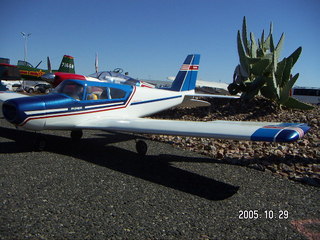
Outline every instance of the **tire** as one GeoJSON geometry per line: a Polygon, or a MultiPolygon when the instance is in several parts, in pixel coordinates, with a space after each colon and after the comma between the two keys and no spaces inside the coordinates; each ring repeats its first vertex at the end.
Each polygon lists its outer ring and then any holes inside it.
{"type": "Polygon", "coordinates": [[[147,152],[148,148],[147,144],[145,144],[147,143],[141,140],[138,140],[136,143],[136,149],[138,154],[142,156],[145,156],[147,152]]]}
{"type": "Polygon", "coordinates": [[[70,135],[72,140],[76,142],[80,140],[81,139],[83,135],[83,131],[81,130],[72,130],[70,135]]]}

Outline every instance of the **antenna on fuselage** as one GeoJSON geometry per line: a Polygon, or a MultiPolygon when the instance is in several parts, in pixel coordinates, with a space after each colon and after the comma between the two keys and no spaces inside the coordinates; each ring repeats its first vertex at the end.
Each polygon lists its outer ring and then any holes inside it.
{"type": "Polygon", "coordinates": [[[97,74],[98,70],[98,53],[96,53],[95,60],[95,71],[97,74]]]}

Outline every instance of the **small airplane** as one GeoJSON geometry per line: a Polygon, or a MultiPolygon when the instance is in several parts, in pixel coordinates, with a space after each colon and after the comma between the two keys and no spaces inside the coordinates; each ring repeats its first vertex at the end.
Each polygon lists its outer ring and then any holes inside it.
{"type": "Polygon", "coordinates": [[[102,71],[91,74],[87,76],[79,74],[65,73],[63,72],[49,73],[42,75],[41,79],[49,83],[54,87],[58,86],[62,81],[69,79],[83,80],[92,81],[100,81],[104,82],[121,84],[128,85],[132,85],[142,87],[155,88],[155,85],[142,81],[132,78],[127,75],[122,74],[122,68],[118,68],[112,71],[102,71]]]}
{"type": "Polygon", "coordinates": [[[129,77],[127,73],[123,74],[122,75],[123,69],[117,68],[112,71],[98,71],[98,57],[96,54],[95,65],[95,69],[96,69],[95,73],[91,74],[87,76],[79,74],[62,72],[57,72],[53,73],[51,70],[51,65],[49,57],[48,60],[48,66],[49,72],[41,76],[41,79],[49,83],[54,87],[58,86],[62,81],[69,79],[74,79],[92,81],[102,81],[112,83],[116,83],[120,84],[137,86],[142,87],[155,88],[155,85],[144,81],[139,80],[129,77]]]}
{"type": "MultiPolygon", "coordinates": [[[[247,122],[225,121],[214,121],[206,122],[186,121],[153,119],[145,117],[170,108],[180,106],[189,106],[193,107],[210,106],[208,102],[193,97],[209,97],[239,98],[231,96],[195,94],[195,88],[200,58],[200,54],[192,54],[187,56],[170,88],[163,89],[149,88],[98,81],[87,81],[70,79],[62,81],[56,89],[54,93],[47,95],[28,97],[12,98],[11,93],[0,93],[0,100],[4,101],[2,108],[5,119],[19,128],[36,131],[45,130],[71,130],[71,138],[78,141],[82,136],[82,130],[86,129],[97,130],[103,130],[113,132],[125,132],[147,134],[162,134],[226,139],[260,141],[279,142],[291,142],[302,138],[309,129],[309,125],[298,123],[247,122]]],[[[135,143],[138,154],[145,155],[147,151],[147,144],[140,140],[135,143]]]]}
{"type": "MultiPolygon", "coordinates": [[[[49,70],[39,69],[38,67],[42,61],[35,67],[34,67],[29,63],[25,61],[19,60],[17,66],[19,70],[21,77],[26,80],[30,80],[41,79],[41,76],[49,72],[51,72],[51,70],[47,69],[49,70]]],[[[68,55],[64,55],[61,62],[60,66],[58,70],[53,70],[53,72],[75,73],[74,61],[73,57],[68,55]]]]}

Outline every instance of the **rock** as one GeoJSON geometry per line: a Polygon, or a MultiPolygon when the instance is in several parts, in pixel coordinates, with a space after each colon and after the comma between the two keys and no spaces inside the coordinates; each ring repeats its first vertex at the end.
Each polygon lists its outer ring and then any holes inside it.
{"type": "Polygon", "coordinates": [[[301,146],[307,146],[309,143],[310,142],[306,139],[304,139],[300,141],[299,144],[301,146]]]}
{"type": "Polygon", "coordinates": [[[282,163],[279,164],[279,170],[280,168],[283,172],[288,173],[292,172],[295,170],[286,164],[282,163]]]}
{"type": "Polygon", "coordinates": [[[281,150],[277,149],[278,150],[274,150],[276,151],[274,152],[277,157],[283,157],[284,155],[284,154],[281,150]]]}
{"type": "Polygon", "coordinates": [[[219,159],[224,158],[224,150],[221,149],[217,151],[216,158],[217,158],[219,159]]]}
{"type": "Polygon", "coordinates": [[[319,124],[318,123],[318,120],[315,118],[314,118],[310,120],[310,124],[315,125],[319,124]]]}
{"type": "Polygon", "coordinates": [[[247,149],[246,148],[244,145],[240,145],[239,148],[239,150],[243,151],[247,149]]]}
{"type": "Polygon", "coordinates": [[[249,164],[248,167],[253,169],[261,171],[265,171],[265,167],[264,166],[260,164],[255,163],[253,164],[249,164]]]}

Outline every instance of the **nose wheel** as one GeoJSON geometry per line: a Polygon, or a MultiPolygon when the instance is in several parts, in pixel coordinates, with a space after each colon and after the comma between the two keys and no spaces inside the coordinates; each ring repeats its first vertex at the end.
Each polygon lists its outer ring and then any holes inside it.
{"type": "Polygon", "coordinates": [[[44,150],[47,144],[45,137],[41,136],[36,136],[35,141],[34,139],[33,149],[36,151],[40,152],[44,150]]]}
{"type": "Polygon", "coordinates": [[[136,149],[137,153],[141,156],[145,156],[147,152],[148,148],[148,147],[145,141],[141,140],[137,140],[136,143],[136,149]]]}

